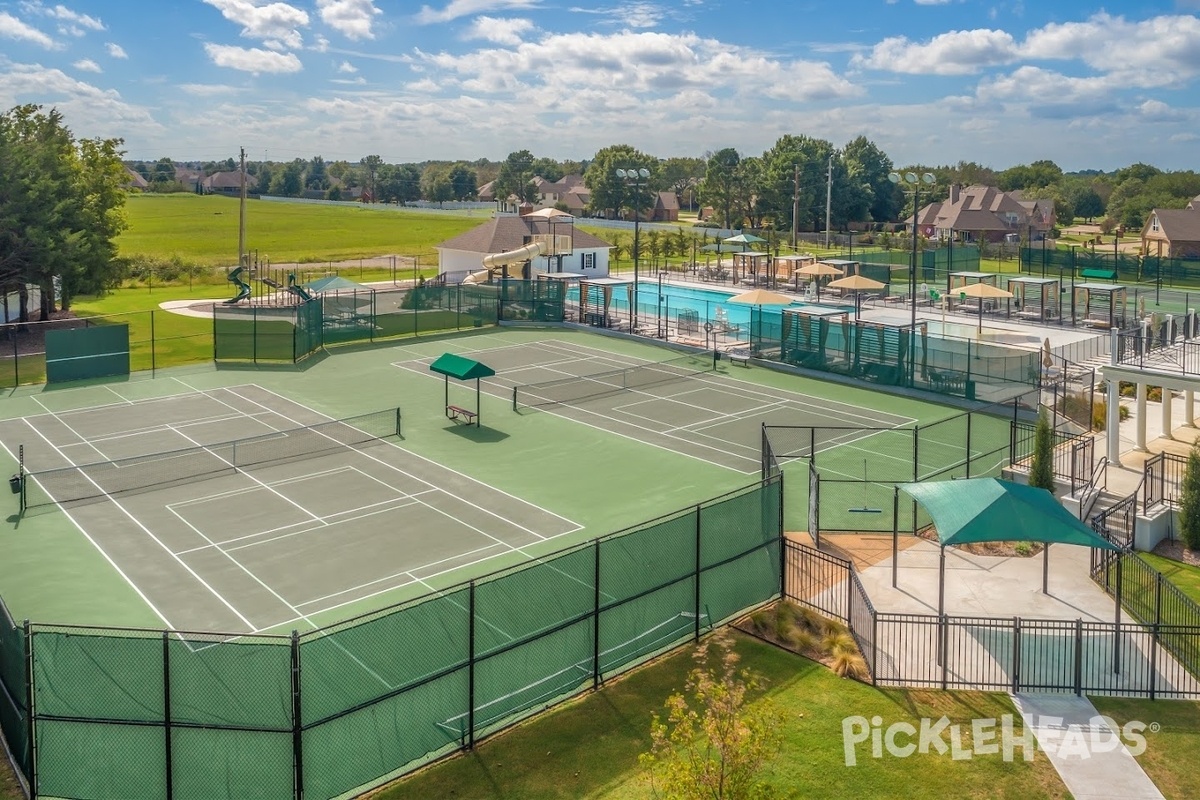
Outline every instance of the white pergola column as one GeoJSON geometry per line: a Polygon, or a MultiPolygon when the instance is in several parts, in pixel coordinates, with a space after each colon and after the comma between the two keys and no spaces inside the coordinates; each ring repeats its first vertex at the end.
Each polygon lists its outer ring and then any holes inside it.
{"type": "Polygon", "coordinates": [[[1169,439],[1173,439],[1172,432],[1173,427],[1172,422],[1172,413],[1171,390],[1166,386],[1161,386],[1162,398],[1162,437],[1169,439]]]}
{"type": "Polygon", "coordinates": [[[1110,379],[1107,383],[1106,421],[1105,425],[1108,462],[1112,465],[1120,465],[1120,425],[1118,380],[1110,379]]]}
{"type": "Polygon", "coordinates": [[[1147,452],[1146,437],[1147,388],[1147,385],[1143,382],[1136,383],[1136,430],[1135,449],[1142,452],[1147,452]]]}
{"type": "Polygon", "coordinates": [[[1189,389],[1184,392],[1185,407],[1184,412],[1184,424],[1188,427],[1196,427],[1195,422],[1193,402],[1194,404],[1194,391],[1189,389]]]}

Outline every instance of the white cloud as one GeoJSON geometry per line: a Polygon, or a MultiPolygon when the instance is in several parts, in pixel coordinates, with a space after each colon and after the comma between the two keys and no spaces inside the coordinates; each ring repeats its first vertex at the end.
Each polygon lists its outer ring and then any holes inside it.
{"type": "Polygon", "coordinates": [[[423,24],[446,22],[466,16],[491,13],[513,9],[525,9],[534,8],[539,5],[539,0],[452,0],[441,10],[434,9],[429,6],[422,6],[415,18],[418,23],[423,24]]]}
{"type": "Polygon", "coordinates": [[[268,73],[292,73],[301,71],[303,67],[296,55],[291,53],[281,53],[255,48],[247,48],[209,43],[205,43],[204,47],[213,64],[255,74],[268,73]]]}
{"type": "Polygon", "coordinates": [[[309,16],[305,11],[283,2],[271,2],[264,5],[259,4],[260,0],[202,0],[219,10],[226,19],[243,26],[241,33],[242,37],[281,42],[285,47],[294,48],[301,46],[302,37],[298,29],[309,25],[309,16]]]}
{"type": "Polygon", "coordinates": [[[532,20],[521,18],[498,18],[487,16],[480,16],[474,19],[463,35],[463,39],[474,40],[484,40],[500,44],[514,46],[523,43],[522,34],[535,29],[532,20]]]}
{"type": "Polygon", "coordinates": [[[317,0],[318,9],[322,20],[328,25],[352,40],[373,39],[372,25],[375,17],[382,13],[374,4],[373,0],[317,0]]]}
{"type": "Polygon", "coordinates": [[[624,3],[613,12],[619,21],[630,28],[652,28],[657,26],[663,17],[663,10],[654,4],[645,2],[624,3]]]}
{"type": "Polygon", "coordinates": [[[50,36],[5,12],[0,12],[0,37],[29,41],[48,49],[57,49],[58,45],[50,36]]]}
{"type": "Polygon", "coordinates": [[[365,85],[367,82],[365,78],[361,76],[350,79],[330,79],[330,83],[341,85],[365,85]]]}
{"type": "Polygon", "coordinates": [[[51,18],[67,24],[59,29],[80,37],[85,34],[85,30],[102,31],[107,27],[98,19],[73,10],[61,4],[49,7],[36,0],[30,0],[21,4],[22,9],[28,12],[51,18]]]}
{"type": "Polygon", "coordinates": [[[54,107],[62,111],[71,128],[83,136],[124,137],[135,131],[142,135],[159,135],[165,128],[156,121],[146,109],[126,102],[116,90],[102,89],[69,76],[58,69],[47,68],[37,64],[13,64],[0,74],[0,106],[9,107],[25,102],[35,102],[54,107]]]}
{"type": "Polygon", "coordinates": [[[329,48],[329,39],[319,34],[314,37],[314,42],[312,46],[312,49],[318,52],[326,52],[329,48]]]}
{"type": "Polygon", "coordinates": [[[124,49],[118,44],[110,42],[105,44],[106,51],[110,57],[118,59],[128,59],[128,55],[124,49]]]}
{"type": "Polygon", "coordinates": [[[343,61],[337,68],[338,73],[352,74],[357,73],[358,69],[348,61],[343,61]]]}
{"type": "Polygon", "coordinates": [[[851,57],[852,66],[912,74],[959,75],[976,73],[985,67],[1008,63],[1014,60],[1019,52],[1011,35],[1001,30],[977,29],[969,31],[954,31],[938,35],[923,43],[914,42],[902,36],[886,38],[872,48],[869,54],[861,54],[851,57]]]}
{"type": "Polygon", "coordinates": [[[94,61],[90,59],[82,59],[73,63],[73,67],[78,70],[87,72],[100,73],[103,71],[99,65],[94,61]]]}
{"type": "Polygon", "coordinates": [[[182,84],[178,88],[182,91],[188,94],[201,97],[210,97],[221,96],[243,91],[237,87],[221,84],[182,84]]]}
{"type": "Polygon", "coordinates": [[[1139,120],[1147,122],[1182,122],[1188,120],[1188,114],[1161,101],[1148,98],[1137,107],[1136,113],[1139,120]]]}

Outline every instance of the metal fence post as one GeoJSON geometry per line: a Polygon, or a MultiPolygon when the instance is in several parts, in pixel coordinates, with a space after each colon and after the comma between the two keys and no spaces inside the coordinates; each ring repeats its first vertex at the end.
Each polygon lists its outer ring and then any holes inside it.
{"type": "Polygon", "coordinates": [[[155,343],[156,339],[155,334],[155,314],[154,310],[150,310],[150,342],[151,366],[152,378],[156,371],[156,364],[155,343]]]}
{"type": "Polygon", "coordinates": [[[966,441],[965,464],[965,477],[969,479],[971,475],[971,470],[972,452],[971,448],[972,430],[972,422],[973,414],[968,412],[966,416],[966,441]]]}
{"type": "Polygon", "coordinates": [[[38,787],[36,763],[36,731],[34,697],[34,671],[35,665],[32,626],[28,618],[23,623],[23,635],[25,652],[26,680],[25,690],[26,698],[27,749],[25,770],[29,788],[30,800],[37,800],[38,794],[38,787]]]}
{"type": "Polygon", "coordinates": [[[1157,658],[1159,642],[1159,625],[1156,621],[1152,626],[1151,637],[1150,670],[1150,677],[1149,698],[1152,700],[1156,699],[1157,671],[1157,658]]]}
{"type": "Polygon", "coordinates": [[[945,614],[941,614],[938,620],[938,624],[937,637],[938,635],[939,664],[941,667],[941,690],[946,692],[948,684],[948,618],[945,614]]]}
{"type": "Polygon", "coordinates": [[[291,655],[292,708],[293,722],[292,738],[294,781],[294,796],[296,800],[301,800],[304,794],[303,741],[303,721],[301,695],[301,662],[300,641],[298,631],[293,630],[290,643],[291,655]]]}
{"type": "Polygon", "coordinates": [[[162,634],[163,695],[164,743],[165,781],[165,792],[168,800],[173,797],[173,766],[172,747],[170,657],[169,634],[165,629],[162,634]]]}
{"type": "Polygon", "coordinates": [[[1082,621],[1081,617],[1076,619],[1075,626],[1074,657],[1073,679],[1074,687],[1074,691],[1077,696],[1081,696],[1082,692],[1082,654],[1083,644],[1082,621]]]}
{"type": "Polygon", "coordinates": [[[599,630],[601,593],[600,588],[600,538],[595,538],[594,543],[594,563],[593,580],[594,584],[593,601],[593,690],[598,689],[601,681],[600,648],[600,634],[599,630]]]}
{"type": "Polygon", "coordinates": [[[697,505],[695,511],[696,515],[695,532],[695,566],[694,589],[694,609],[695,613],[694,636],[698,642],[700,635],[701,587],[702,552],[702,505],[697,505]]]}
{"type": "Polygon", "coordinates": [[[1120,635],[1123,570],[1121,554],[1119,552],[1116,561],[1116,593],[1113,650],[1113,674],[1120,674],[1120,635]]]}
{"type": "Polygon", "coordinates": [[[468,661],[468,706],[467,719],[468,727],[465,745],[465,749],[473,749],[474,745],[475,711],[475,624],[476,584],[472,579],[469,584],[468,627],[468,640],[469,644],[468,661]]]}
{"type": "Polygon", "coordinates": [[[871,662],[869,666],[871,674],[872,684],[876,684],[877,678],[878,650],[878,613],[872,609],[871,617],[872,621],[872,653],[871,662]]]}
{"type": "Polygon", "coordinates": [[[1014,616],[1013,621],[1013,640],[1011,674],[1011,690],[1014,695],[1019,691],[1020,683],[1020,666],[1021,624],[1021,620],[1019,616],[1014,616]]]}
{"type": "Polygon", "coordinates": [[[1164,575],[1160,572],[1156,572],[1155,591],[1155,607],[1154,624],[1156,625],[1161,622],[1162,584],[1164,575]]]}

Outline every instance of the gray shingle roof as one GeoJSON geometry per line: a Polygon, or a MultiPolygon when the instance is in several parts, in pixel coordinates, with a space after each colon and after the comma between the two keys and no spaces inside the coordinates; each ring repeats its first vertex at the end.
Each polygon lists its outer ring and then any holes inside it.
{"type": "Polygon", "coordinates": [[[1169,242],[1191,242],[1200,241],[1200,210],[1189,209],[1153,209],[1152,214],[1158,217],[1161,230],[1169,242]]]}
{"type": "MultiPolygon", "coordinates": [[[[435,245],[435,249],[457,250],[487,254],[514,250],[527,243],[527,237],[536,234],[551,234],[551,227],[546,221],[513,216],[498,216],[485,223],[464,233],[435,245]]],[[[600,249],[613,247],[609,243],[576,227],[573,232],[573,246],[578,249],[600,249]]],[[[565,234],[570,227],[561,223],[552,226],[554,234],[565,234]]]]}

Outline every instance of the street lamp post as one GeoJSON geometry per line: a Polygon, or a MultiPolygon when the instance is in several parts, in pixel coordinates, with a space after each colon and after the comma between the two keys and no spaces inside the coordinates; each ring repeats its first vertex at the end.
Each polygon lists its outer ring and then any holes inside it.
{"type": "Polygon", "coordinates": [[[633,187],[634,237],[632,254],[634,267],[633,308],[631,310],[631,332],[637,327],[638,313],[638,289],[640,248],[639,233],[641,190],[646,186],[646,182],[650,175],[649,169],[619,168],[614,171],[617,178],[623,181],[625,185],[633,187]]]}
{"type": "Polygon", "coordinates": [[[931,187],[936,180],[932,174],[927,172],[918,177],[916,173],[908,172],[902,176],[898,173],[891,172],[888,179],[894,184],[909,184],[912,188],[913,204],[912,259],[910,277],[911,325],[909,336],[909,363],[910,385],[915,385],[916,372],[915,363],[915,356],[917,292],[917,268],[918,258],[919,216],[920,206],[919,199],[921,183],[931,187]]]}

